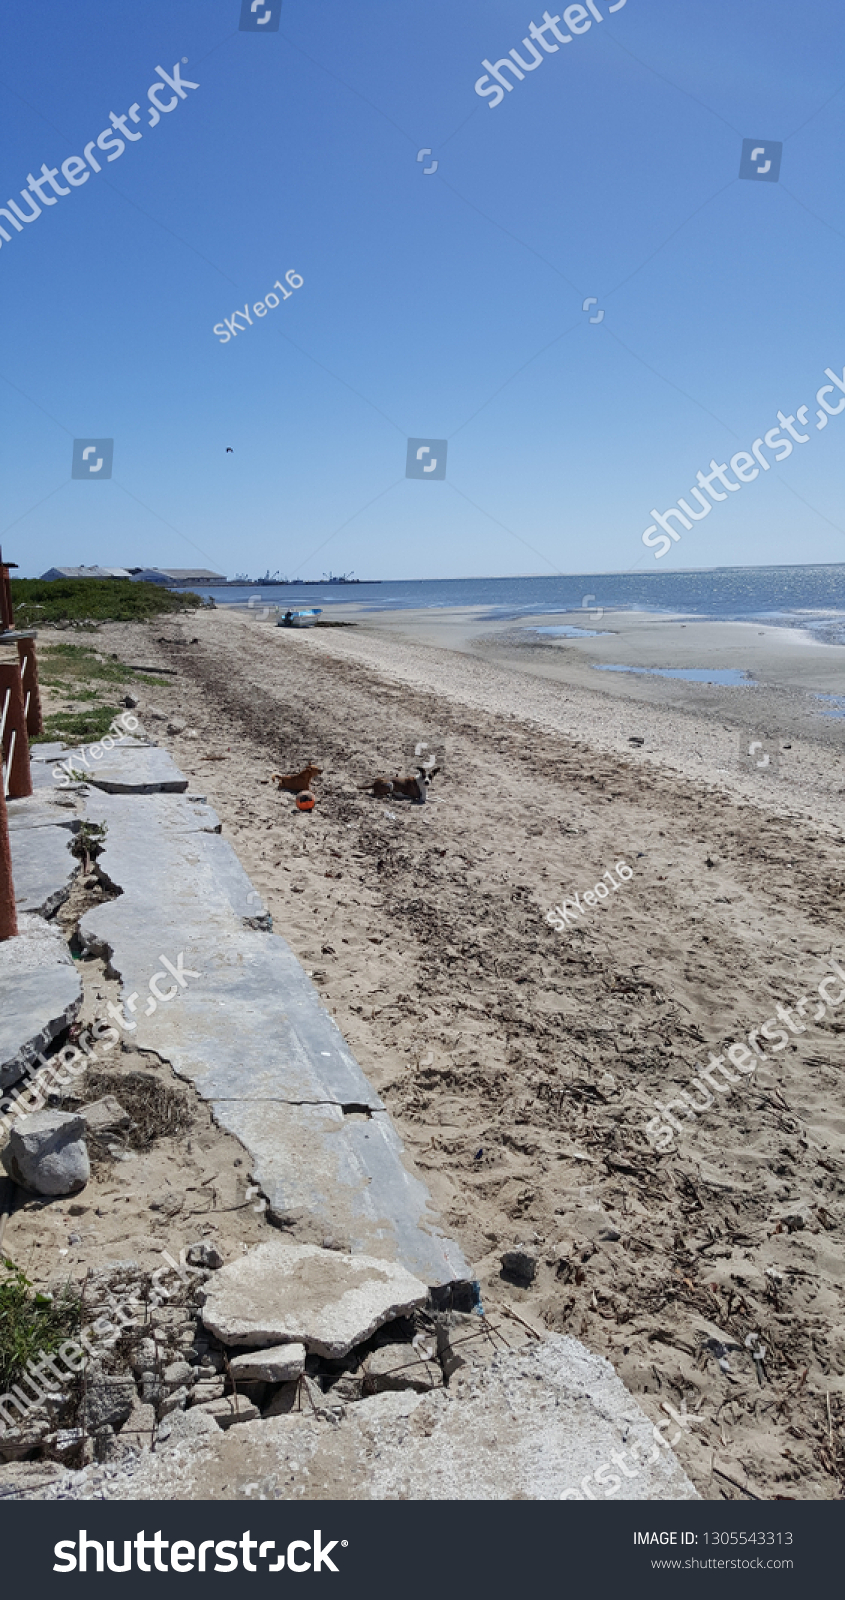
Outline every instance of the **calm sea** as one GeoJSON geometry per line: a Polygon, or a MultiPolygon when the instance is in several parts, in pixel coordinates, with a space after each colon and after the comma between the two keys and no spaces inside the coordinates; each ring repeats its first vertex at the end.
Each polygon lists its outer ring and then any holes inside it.
{"type": "Polygon", "coordinates": [[[822,642],[845,643],[845,563],[826,565],[715,569],[698,571],[535,577],[387,581],[380,583],[233,586],[200,590],[220,603],[277,604],[284,608],[320,606],[327,612],[334,604],[357,605],[368,611],[433,607],[480,608],[484,620],[514,619],[535,614],[604,608],[683,614],[700,618],[726,620],[764,619],[770,624],[807,629],[822,642]]]}

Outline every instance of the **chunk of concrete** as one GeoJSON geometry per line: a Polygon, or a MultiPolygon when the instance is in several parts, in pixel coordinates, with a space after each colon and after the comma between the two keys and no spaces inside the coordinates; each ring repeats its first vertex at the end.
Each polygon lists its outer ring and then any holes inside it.
{"type": "Polygon", "coordinates": [[[131,1377],[104,1375],[89,1377],[85,1392],[85,1418],[88,1430],[93,1433],[106,1426],[117,1428],[127,1421],[136,1404],[137,1396],[135,1385],[131,1377]]]}
{"type": "Polygon", "coordinates": [[[224,1344],[260,1348],[287,1342],[304,1344],[308,1351],[337,1360],[385,1323],[426,1303],[427,1286],[395,1263],[364,1256],[350,1256],[311,1245],[300,1245],[272,1239],[223,1269],[208,1283],[202,1321],[224,1344]]]}
{"type": "Polygon", "coordinates": [[[379,1347],[368,1356],[365,1364],[366,1388],[372,1392],[411,1390],[422,1393],[441,1387],[443,1383],[443,1372],[437,1363],[420,1357],[411,1345],[395,1343],[379,1347]]]}
{"type": "Polygon", "coordinates": [[[12,1128],[8,1145],[2,1155],[3,1163],[10,1177],[23,1188],[33,1193],[54,1196],[76,1193],[84,1187],[90,1175],[88,1155],[84,1137],[85,1125],[81,1116],[45,1110],[19,1118],[12,1128]]]}
{"type": "Polygon", "coordinates": [[[306,1352],[305,1345],[298,1343],[291,1343],[234,1356],[229,1363],[232,1375],[236,1380],[253,1381],[261,1380],[272,1383],[279,1383],[297,1379],[305,1370],[306,1352]]]}
{"type": "Polygon", "coordinates": [[[261,1414],[257,1406],[240,1395],[232,1395],[218,1399],[202,1402],[191,1410],[211,1417],[221,1429],[226,1430],[235,1425],[247,1423],[258,1419],[261,1414]]]}
{"type": "Polygon", "coordinates": [[[82,996],[81,983],[60,930],[37,915],[19,914],[19,935],[0,943],[0,1089],[17,1082],[56,1036],[68,1028],[78,1011],[82,996]]]}
{"type": "Polygon", "coordinates": [[[82,781],[108,793],[128,795],[134,794],[179,793],[187,790],[188,782],[167,752],[156,746],[127,739],[118,739],[112,750],[106,750],[97,742],[65,752],[62,758],[64,766],[84,775],[82,781]]]}
{"type": "Polygon", "coordinates": [[[93,1134],[103,1134],[110,1131],[127,1127],[131,1121],[131,1117],[113,1096],[106,1096],[101,1099],[79,1108],[78,1114],[84,1122],[87,1132],[93,1134]]]}
{"type": "Polygon", "coordinates": [[[19,910],[49,917],[67,899],[73,879],[79,868],[79,863],[69,850],[73,832],[78,831],[80,820],[49,798],[37,794],[9,805],[9,834],[16,904],[19,910]]]}

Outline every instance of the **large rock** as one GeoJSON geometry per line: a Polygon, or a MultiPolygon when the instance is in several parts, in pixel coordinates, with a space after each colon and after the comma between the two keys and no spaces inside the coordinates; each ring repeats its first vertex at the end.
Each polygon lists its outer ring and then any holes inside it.
{"type": "Polygon", "coordinates": [[[202,1315],[205,1325],[225,1344],[258,1348],[291,1342],[303,1343],[309,1351],[334,1359],[342,1358],[352,1347],[366,1339],[383,1324],[426,1303],[427,1286],[395,1263],[364,1256],[352,1256],[314,1246],[274,1240],[262,1244],[239,1260],[221,1269],[209,1285],[202,1315]]]}
{"type": "Polygon", "coordinates": [[[78,1192],[88,1181],[90,1169],[85,1137],[85,1123],[81,1116],[52,1111],[40,1111],[19,1119],[14,1126],[2,1158],[7,1171],[14,1181],[26,1190],[47,1196],[62,1196],[78,1192]]]}

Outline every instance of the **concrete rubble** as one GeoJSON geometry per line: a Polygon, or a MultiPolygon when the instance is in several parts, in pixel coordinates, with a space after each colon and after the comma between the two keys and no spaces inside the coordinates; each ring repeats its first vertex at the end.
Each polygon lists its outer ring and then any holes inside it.
{"type": "MultiPolygon", "coordinates": [[[[554,1336],[463,1369],[448,1387],[421,1394],[410,1391],[377,1394],[328,1415],[307,1408],[232,1426],[221,1439],[219,1424],[225,1409],[234,1423],[234,1404],[217,1402],[169,1417],[155,1454],[133,1455],[111,1466],[71,1472],[56,1469],[50,1483],[29,1476],[28,1498],[136,1500],[193,1499],[496,1500],[693,1500],[699,1497],[668,1446],[656,1444],[653,1427],[609,1365],[569,1336],[554,1336]],[[614,1456],[623,1452],[627,1471],[615,1470],[614,1456]]],[[[28,1462],[18,1470],[27,1479],[28,1462]]]]}
{"type": "Polygon", "coordinates": [[[255,1348],[289,1341],[303,1344],[308,1351],[337,1360],[388,1322],[426,1304],[428,1287],[396,1263],[304,1245],[292,1244],[279,1239],[258,1246],[240,1260],[220,1270],[209,1283],[202,1313],[204,1325],[225,1344],[255,1348]]]}

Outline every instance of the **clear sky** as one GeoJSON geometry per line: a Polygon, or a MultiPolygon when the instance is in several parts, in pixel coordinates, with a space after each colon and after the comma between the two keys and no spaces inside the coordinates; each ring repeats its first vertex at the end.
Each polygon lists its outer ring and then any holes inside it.
{"type": "Polygon", "coordinates": [[[542,4],[513,0],[282,0],[278,32],[239,31],[241,0],[45,1],[3,10],[1,203],[31,215],[26,183],[78,155],[66,196],[41,179],[42,211],[18,230],[0,213],[0,401],[0,539],[25,576],[57,564],[160,565],[318,577],[327,569],[386,579],[845,561],[842,473],[845,412],[818,429],[816,393],[845,362],[841,308],[845,241],[841,160],[845,114],[845,12],[838,0],[629,0],[611,15],[609,0],[572,8],[569,44],[544,31],[538,61],[496,104],[474,92],[485,59],[499,61],[544,21],[542,4]],[[727,461],[806,404],[810,440],[717,504],[658,561],[641,539],[653,516],[689,494],[699,471],[727,461]],[[73,438],[114,438],[112,480],[71,479],[73,438]],[[446,480],[405,478],[407,438],[449,440],[446,480]],[[784,142],[779,180],[738,178],[743,139],[784,142]],[[251,310],[291,270],[304,280],[262,318],[251,310]],[[137,103],[121,155],[95,141],[137,103]],[[225,342],[213,330],[246,304],[253,319],[225,342]],[[175,94],[154,69],[175,73],[198,86],[175,94]],[[147,89],[158,82],[156,126],[147,89]]]}

